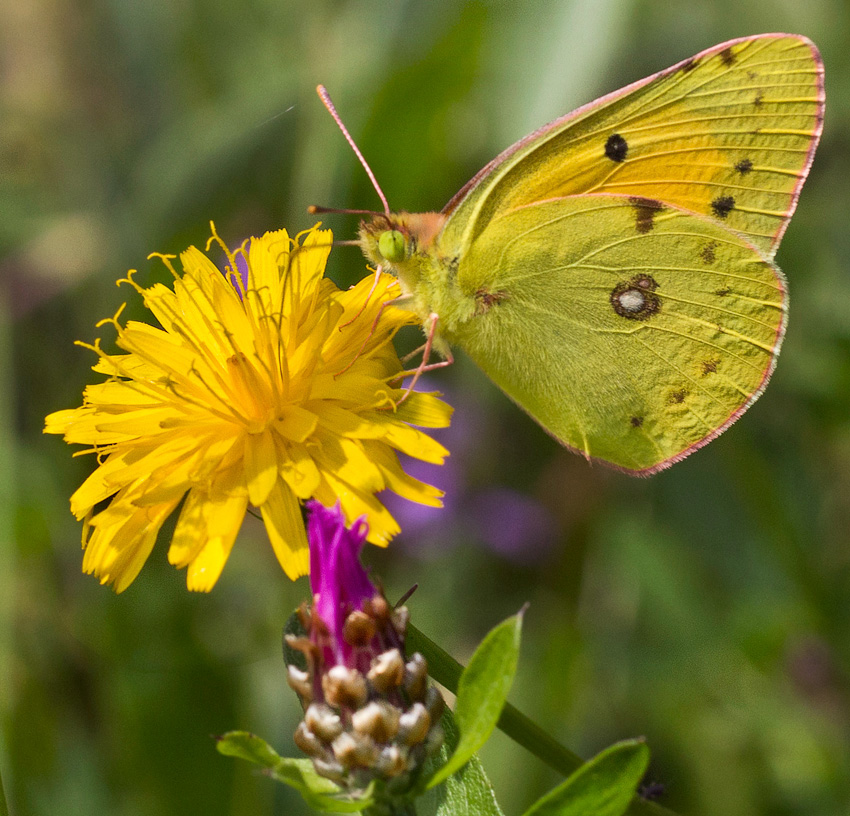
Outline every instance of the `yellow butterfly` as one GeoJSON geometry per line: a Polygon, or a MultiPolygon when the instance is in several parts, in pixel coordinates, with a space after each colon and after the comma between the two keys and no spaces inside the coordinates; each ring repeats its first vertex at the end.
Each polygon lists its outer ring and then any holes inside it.
{"type": "Polygon", "coordinates": [[[361,224],[359,242],[367,258],[400,279],[404,305],[420,315],[431,345],[450,359],[449,344],[459,344],[497,385],[565,446],[632,474],[648,475],[671,465],[717,436],[741,415],[763,391],[775,365],[786,322],[787,297],[784,277],[772,260],[809,169],[822,128],[824,100],[822,60],[815,46],[802,35],[767,34],[725,42],[555,120],[508,148],[468,182],[440,213],[391,213],[377,184],[386,211],[361,224]]]}

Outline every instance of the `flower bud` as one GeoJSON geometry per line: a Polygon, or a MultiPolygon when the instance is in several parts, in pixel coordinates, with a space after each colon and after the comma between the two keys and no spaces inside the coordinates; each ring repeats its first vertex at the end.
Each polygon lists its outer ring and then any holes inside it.
{"type": "Polygon", "coordinates": [[[422,742],[426,737],[431,725],[431,719],[424,705],[417,701],[399,718],[398,735],[400,741],[408,745],[414,745],[422,742]]]}
{"type": "Polygon", "coordinates": [[[373,766],[378,758],[379,750],[374,740],[369,736],[355,732],[346,731],[340,734],[332,743],[332,749],[337,760],[345,768],[363,767],[367,768],[373,766]]]}
{"type": "Polygon", "coordinates": [[[332,667],[322,678],[322,687],[326,700],[332,705],[337,707],[356,708],[366,702],[368,691],[366,681],[362,674],[355,669],[349,669],[342,665],[332,667]]]}
{"type": "Polygon", "coordinates": [[[388,796],[404,796],[416,778],[416,770],[442,745],[443,733],[439,723],[444,704],[438,689],[428,685],[426,660],[417,652],[405,658],[404,637],[409,616],[406,608],[393,609],[371,582],[357,557],[368,530],[362,520],[348,530],[340,512],[312,504],[309,525],[313,606],[299,608],[298,617],[308,637],[286,636],[287,646],[305,654],[307,672],[290,665],[287,679],[305,705],[305,714],[295,733],[296,744],[312,759],[316,772],[353,793],[367,788],[373,780],[384,780],[388,796]]]}
{"type": "Polygon", "coordinates": [[[371,736],[377,743],[386,743],[393,739],[398,731],[400,719],[403,715],[399,712],[398,708],[385,701],[373,701],[352,714],[352,725],[355,730],[363,734],[371,736]]]}
{"type": "Polygon", "coordinates": [[[398,648],[393,648],[376,656],[373,660],[367,678],[376,692],[383,694],[388,693],[401,685],[404,677],[404,661],[398,648]]]}
{"type": "Polygon", "coordinates": [[[298,725],[294,734],[293,739],[297,747],[306,754],[312,758],[321,757],[327,754],[327,748],[317,736],[311,731],[306,723],[302,720],[298,725]]]}
{"type": "Polygon", "coordinates": [[[340,716],[329,706],[323,703],[319,704],[313,703],[306,710],[303,721],[311,732],[324,742],[331,742],[344,730],[340,716]]]}
{"type": "Polygon", "coordinates": [[[414,653],[405,665],[405,669],[403,685],[405,691],[411,700],[417,701],[421,701],[424,697],[427,685],[427,664],[423,656],[418,653],[414,653]]]}
{"type": "Polygon", "coordinates": [[[292,665],[287,666],[287,679],[290,686],[298,695],[303,703],[308,702],[312,699],[313,694],[309,672],[303,671],[292,665]]]}
{"type": "Polygon", "coordinates": [[[371,617],[362,611],[356,610],[349,614],[345,621],[343,628],[343,637],[346,643],[354,647],[363,647],[367,646],[375,635],[377,630],[376,621],[371,617]]]}
{"type": "Polygon", "coordinates": [[[396,777],[408,769],[407,757],[403,749],[396,745],[389,745],[382,750],[375,764],[375,770],[380,776],[388,779],[396,777]]]}

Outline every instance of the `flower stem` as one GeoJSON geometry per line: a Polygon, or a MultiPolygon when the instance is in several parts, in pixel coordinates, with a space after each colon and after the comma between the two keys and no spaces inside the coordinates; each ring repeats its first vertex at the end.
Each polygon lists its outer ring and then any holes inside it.
{"type": "Polygon", "coordinates": [[[9,816],[9,812],[8,807],[5,796],[2,780],[2,776],[0,776],[0,816],[9,816]]]}
{"type": "MultiPolygon", "coordinates": [[[[506,702],[497,726],[512,739],[559,773],[567,777],[585,763],[583,759],[562,745],[512,705],[506,702]]],[[[456,695],[460,676],[465,668],[442,648],[409,623],[406,637],[407,651],[419,651],[427,659],[430,676],[456,695]]],[[[625,816],[674,816],[673,812],[654,803],[635,796],[625,816]]]]}

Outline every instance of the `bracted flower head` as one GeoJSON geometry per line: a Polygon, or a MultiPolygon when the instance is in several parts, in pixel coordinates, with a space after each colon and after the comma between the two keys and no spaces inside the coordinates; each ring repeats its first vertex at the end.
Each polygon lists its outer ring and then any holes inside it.
{"type": "Polygon", "coordinates": [[[64,434],[66,442],[86,444],[98,456],[99,466],[71,498],[72,512],[84,521],[84,569],[121,591],[133,581],[151,551],[161,524],[183,502],[167,557],[176,567],[187,567],[188,588],[207,592],[217,581],[249,505],[259,509],[280,566],[293,579],[308,572],[308,546],[299,504],[312,496],[330,506],[339,498],[349,520],[364,515],[369,521],[368,541],[384,546],[399,528],[375,494],[385,488],[414,501],[439,507],[442,492],[405,474],[395,452],[440,464],[448,451],[416,427],[445,427],[452,410],[433,395],[413,392],[404,400],[399,375],[403,369],[390,340],[398,329],[417,318],[387,303],[399,294],[394,277],[368,278],[344,292],[323,276],[332,235],[314,228],[292,240],[284,229],[252,239],[228,257],[230,266],[222,273],[205,254],[192,247],[181,254],[182,276],[173,269],[171,256],[160,256],[174,276],[173,289],[159,283],[143,289],[130,274],[126,280],[142,297],[162,328],[131,320],[124,326],[112,318],[123,354],[107,354],[98,343],[89,347],[100,356],[93,370],[108,375],[108,381],[85,388],[83,406],[48,415],[44,432],[64,434]]]}
{"type": "Polygon", "coordinates": [[[366,789],[374,779],[386,784],[388,793],[405,794],[426,760],[438,750],[444,739],[440,719],[445,704],[438,690],[427,682],[427,663],[420,653],[405,656],[405,638],[408,616],[406,607],[392,608],[370,579],[358,558],[369,529],[365,518],[357,519],[349,529],[338,504],[331,510],[314,501],[308,505],[313,607],[302,606],[298,615],[307,636],[286,635],[288,649],[303,652],[305,669],[289,663],[288,681],[300,698],[306,714],[296,730],[294,741],[313,761],[316,771],[353,791],[366,789]]]}

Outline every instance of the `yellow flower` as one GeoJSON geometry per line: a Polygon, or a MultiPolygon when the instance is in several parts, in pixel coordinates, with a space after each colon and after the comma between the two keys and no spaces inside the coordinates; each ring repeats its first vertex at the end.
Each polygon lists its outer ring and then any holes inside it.
{"type": "Polygon", "coordinates": [[[372,276],[344,292],[323,276],[332,238],[330,231],[309,230],[292,241],[284,230],[251,239],[232,255],[214,234],[228,256],[230,265],[223,274],[206,255],[192,246],[181,255],[182,277],[171,266],[171,256],[160,256],[174,276],[173,290],[159,283],[144,289],[129,274],[126,281],[139,292],[162,328],[131,320],[123,328],[116,317],[106,320],[117,328],[117,344],[127,354],[107,354],[98,343],[89,347],[100,356],[93,370],[110,376],[107,381],[85,388],[83,406],[48,415],[44,432],[62,434],[67,442],[87,444],[100,465],[71,497],[71,512],[84,521],[84,569],[120,592],[132,582],[152,550],[161,525],[184,500],[167,556],[177,568],[186,567],[189,590],[210,591],[221,573],[249,505],[259,508],[275,553],[285,573],[293,579],[309,571],[308,546],[299,503],[312,497],[330,507],[339,499],[349,523],[366,514],[372,543],[383,545],[400,529],[374,494],[386,488],[419,503],[440,507],[442,492],[404,473],[395,451],[440,464],[449,452],[415,426],[446,427],[452,409],[433,395],[413,392],[404,400],[399,377],[402,367],[390,340],[400,326],[417,321],[411,313],[385,303],[400,294],[394,277],[383,275],[375,285],[372,276]],[[94,507],[112,497],[105,509],[94,507]],[[244,280],[237,269],[248,266],[244,280]]]}

